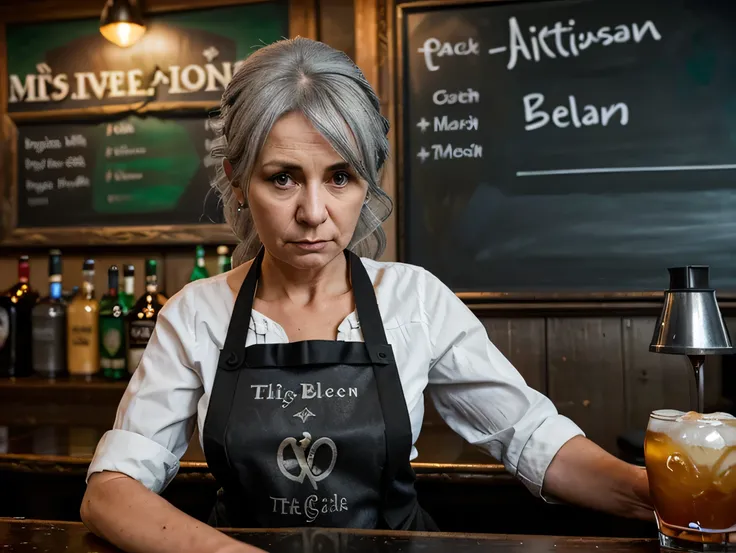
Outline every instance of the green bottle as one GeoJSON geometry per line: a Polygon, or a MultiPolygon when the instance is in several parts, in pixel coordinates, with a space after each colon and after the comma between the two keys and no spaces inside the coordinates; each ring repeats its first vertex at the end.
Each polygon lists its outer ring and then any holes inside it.
{"type": "Polygon", "coordinates": [[[196,252],[195,265],[192,271],[190,278],[190,282],[201,279],[207,278],[210,276],[205,264],[205,251],[203,245],[198,245],[196,248],[196,252]]]}
{"type": "Polygon", "coordinates": [[[125,317],[127,313],[121,300],[119,290],[119,268],[113,264],[108,271],[108,292],[101,298],[99,306],[100,368],[104,377],[115,380],[120,380],[128,376],[126,353],[125,317]]]}
{"type": "Polygon", "coordinates": [[[124,265],[123,272],[123,291],[120,297],[125,312],[129,312],[133,307],[136,301],[135,294],[135,268],[133,264],[124,265]]]}
{"type": "Polygon", "coordinates": [[[146,291],[138,300],[127,316],[128,326],[128,370],[132,374],[137,368],[153,332],[157,318],[167,299],[158,289],[157,261],[149,258],[146,262],[146,291]]]}

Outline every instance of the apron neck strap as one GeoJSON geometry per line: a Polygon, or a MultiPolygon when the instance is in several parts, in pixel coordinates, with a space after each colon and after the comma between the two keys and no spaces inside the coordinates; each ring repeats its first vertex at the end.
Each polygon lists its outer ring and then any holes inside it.
{"type": "Polygon", "coordinates": [[[239,291],[235,302],[222,352],[228,354],[220,355],[220,365],[224,364],[226,369],[232,369],[240,367],[245,356],[245,342],[250,321],[254,297],[261,270],[261,266],[265,250],[262,245],[255,258],[239,291]]]}
{"type": "MultiPolygon", "coordinates": [[[[239,367],[245,355],[243,328],[246,332],[249,327],[255,292],[261,273],[261,268],[265,250],[263,245],[256,256],[240,289],[235,302],[223,350],[229,353],[224,356],[224,363],[231,368],[239,367]]],[[[358,317],[366,346],[371,350],[387,344],[387,340],[372,284],[369,276],[359,257],[346,249],[345,256],[350,267],[353,290],[358,317]]],[[[383,356],[380,360],[385,363],[383,356]]]]}
{"type": "Polygon", "coordinates": [[[351,277],[356,308],[364,340],[370,351],[375,347],[387,345],[387,341],[372,282],[360,258],[352,252],[346,250],[346,254],[351,271],[351,277]]]}

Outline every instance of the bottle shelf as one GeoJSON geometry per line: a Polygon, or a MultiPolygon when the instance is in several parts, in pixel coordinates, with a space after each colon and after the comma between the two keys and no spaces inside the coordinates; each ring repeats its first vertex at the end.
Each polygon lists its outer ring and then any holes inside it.
{"type": "Polygon", "coordinates": [[[107,381],[99,377],[88,380],[65,377],[53,381],[35,376],[20,378],[0,378],[0,425],[71,424],[112,424],[117,406],[127,386],[127,381],[107,381]]]}
{"type": "MultiPolygon", "coordinates": [[[[51,391],[62,393],[69,392],[118,392],[123,393],[129,381],[110,381],[98,376],[94,376],[90,378],[65,376],[52,380],[36,376],[15,378],[0,378],[0,399],[6,398],[6,394],[22,392],[35,393],[44,393],[51,391]]],[[[8,397],[6,399],[18,399],[8,397]]]]}

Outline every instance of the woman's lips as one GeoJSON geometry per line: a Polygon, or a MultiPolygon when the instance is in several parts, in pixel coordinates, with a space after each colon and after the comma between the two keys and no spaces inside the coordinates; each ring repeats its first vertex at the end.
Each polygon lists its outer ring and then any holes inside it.
{"type": "Polygon", "coordinates": [[[312,252],[319,251],[325,248],[327,244],[327,241],[301,241],[299,242],[293,242],[294,245],[303,250],[312,252]]]}

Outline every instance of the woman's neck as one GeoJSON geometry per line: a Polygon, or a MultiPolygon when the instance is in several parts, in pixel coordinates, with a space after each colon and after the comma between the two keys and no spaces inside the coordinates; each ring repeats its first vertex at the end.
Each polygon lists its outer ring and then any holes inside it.
{"type": "Polygon", "coordinates": [[[344,294],[350,291],[351,287],[346,257],[342,252],[331,261],[321,268],[312,270],[296,268],[281,261],[271,255],[266,250],[261,268],[261,274],[256,295],[261,301],[272,302],[287,299],[296,305],[305,306],[316,301],[333,298],[344,294]]]}

